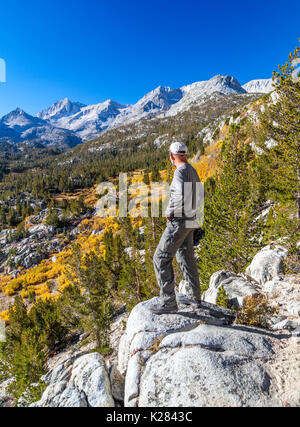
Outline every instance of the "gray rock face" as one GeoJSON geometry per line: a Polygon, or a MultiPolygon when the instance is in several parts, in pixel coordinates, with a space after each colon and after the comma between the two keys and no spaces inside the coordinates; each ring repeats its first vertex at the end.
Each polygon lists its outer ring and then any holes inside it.
{"type": "Polygon", "coordinates": [[[266,282],[273,279],[282,279],[283,273],[283,260],[285,256],[287,256],[288,252],[286,249],[280,246],[276,246],[272,249],[271,246],[267,246],[256,254],[251,263],[246,269],[246,273],[256,280],[256,281],[262,285],[266,282]]]}
{"type": "MultiPolygon", "coordinates": [[[[194,305],[186,306],[180,305],[178,314],[156,316],[148,309],[157,303],[157,298],[135,306],[128,320],[126,331],[121,340],[119,351],[119,371],[126,374],[125,391],[125,406],[153,406],[157,407],[184,406],[266,406],[272,403],[269,396],[270,380],[262,361],[273,355],[272,340],[267,336],[253,328],[229,326],[233,319],[231,311],[204,302],[203,309],[197,310],[194,305]]],[[[179,302],[185,298],[179,296],[179,302]]]]}
{"type": "Polygon", "coordinates": [[[9,379],[8,380],[0,381],[0,407],[6,407],[13,406],[13,396],[10,396],[7,390],[13,380],[9,379]]]}
{"type": "Polygon", "coordinates": [[[38,224],[28,227],[26,230],[26,237],[18,241],[14,241],[10,242],[8,238],[10,233],[6,232],[0,236],[0,271],[4,271],[7,270],[7,273],[13,275],[18,274],[18,266],[27,269],[41,262],[50,253],[55,251],[59,252],[61,249],[61,245],[59,239],[55,237],[55,231],[53,227],[42,224],[38,224]]]}
{"type": "Polygon", "coordinates": [[[183,406],[263,406],[270,404],[269,395],[270,379],[261,362],[273,354],[271,341],[267,337],[253,329],[241,328],[237,326],[227,326],[230,321],[230,311],[216,307],[215,314],[213,304],[204,303],[204,308],[196,311],[192,305],[187,308],[180,306],[179,314],[158,316],[153,315],[149,308],[158,301],[154,299],[135,307],[128,320],[126,332],[122,338],[119,353],[119,370],[126,374],[125,393],[125,406],[152,406],[156,407],[183,406]]]}
{"type": "Polygon", "coordinates": [[[283,330],[288,330],[292,331],[297,329],[300,330],[300,324],[299,319],[295,319],[293,320],[289,319],[285,319],[275,323],[271,326],[271,329],[276,331],[283,330]]]}
{"type": "Polygon", "coordinates": [[[111,391],[110,381],[104,359],[99,353],[90,353],[75,359],[69,358],[56,366],[45,375],[44,380],[48,386],[39,402],[33,403],[32,407],[113,407],[115,406],[111,391]]]}
{"type": "Polygon", "coordinates": [[[182,280],[179,284],[178,289],[180,294],[186,295],[187,296],[191,298],[193,298],[193,292],[191,288],[186,280],[182,280]]]}
{"type": "Polygon", "coordinates": [[[205,293],[204,291],[203,297],[204,301],[216,304],[220,289],[223,286],[225,292],[228,297],[230,303],[237,308],[242,307],[244,304],[246,296],[253,296],[259,293],[256,286],[251,282],[247,280],[241,276],[236,275],[230,272],[222,270],[217,272],[212,275],[210,280],[209,287],[205,293]]]}
{"type": "Polygon", "coordinates": [[[192,300],[182,295],[177,295],[177,299],[179,303],[179,311],[177,314],[156,316],[150,309],[151,307],[159,304],[159,298],[154,298],[145,302],[141,303],[134,307],[128,319],[125,334],[122,336],[119,347],[118,368],[121,374],[125,373],[127,367],[130,354],[146,349],[152,346],[155,340],[162,335],[180,331],[192,329],[201,322],[208,322],[219,325],[228,324],[234,320],[235,316],[232,311],[218,307],[208,303],[204,303],[203,309],[195,311],[195,306],[192,305],[192,300]],[[186,305],[181,303],[182,301],[187,303],[186,305]]]}
{"type": "Polygon", "coordinates": [[[300,324],[300,288],[299,275],[285,275],[283,280],[275,280],[277,279],[266,281],[262,287],[263,293],[268,297],[270,302],[274,307],[278,307],[278,314],[282,317],[281,321],[286,319],[289,321],[274,324],[274,329],[279,329],[282,325],[282,329],[286,329],[287,324],[289,328],[292,327],[297,328],[300,324]]]}
{"type": "Polygon", "coordinates": [[[109,369],[109,376],[111,385],[112,393],[113,396],[115,400],[119,402],[123,402],[124,400],[124,394],[125,380],[124,376],[122,376],[118,370],[116,365],[114,364],[113,363],[109,369]]]}
{"type": "Polygon", "coordinates": [[[139,406],[145,407],[152,406],[158,407],[181,406],[198,406],[202,407],[211,406],[217,407],[240,406],[266,406],[270,381],[266,372],[260,363],[247,357],[240,357],[230,351],[226,352],[217,352],[212,348],[206,349],[198,345],[189,347],[180,347],[162,350],[150,358],[142,375],[140,385],[139,406]]]}

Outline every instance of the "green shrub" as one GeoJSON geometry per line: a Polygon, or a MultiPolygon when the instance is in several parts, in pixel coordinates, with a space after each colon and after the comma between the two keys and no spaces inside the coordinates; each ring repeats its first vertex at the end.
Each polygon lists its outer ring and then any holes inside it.
{"type": "Polygon", "coordinates": [[[225,291],[223,285],[220,286],[219,290],[216,302],[217,302],[217,306],[218,305],[225,308],[230,308],[229,300],[228,296],[225,291]]]}
{"type": "Polygon", "coordinates": [[[278,309],[274,307],[270,306],[266,298],[262,294],[257,296],[247,296],[246,298],[244,307],[238,311],[237,316],[237,323],[239,324],[255,326],[264,327],[264,328],[268,327],[271,318],[277,313],[278,309]]]}

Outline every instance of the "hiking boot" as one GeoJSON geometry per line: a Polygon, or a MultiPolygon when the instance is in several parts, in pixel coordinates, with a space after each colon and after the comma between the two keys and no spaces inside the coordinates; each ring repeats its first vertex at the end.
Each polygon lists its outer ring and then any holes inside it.
{"type": "Polygon", "coordinates": [[[201,299],[197,299],[196,301],[195,299],[195,303],[197,307],[198,308],[202,308],[202,303],[201,299]]]}
{"type": "Polygon", "coordinates": [[[162,304],[164,305],[160,306],[154,307],[150,309],[153,313],[157,315],[168,314],[174,314],[178,312],[178,308],[177,304],[169,305],[162,304]]]}
{"type": "Polygon", "coordinates": [[[187,297],[184,295],[179,295],[181,296],[177,296],[177,298],[180,304],[187,305],[196,305],[197,308],[203,308],[201,299],[196,299],[188,297],[187,297]]]}

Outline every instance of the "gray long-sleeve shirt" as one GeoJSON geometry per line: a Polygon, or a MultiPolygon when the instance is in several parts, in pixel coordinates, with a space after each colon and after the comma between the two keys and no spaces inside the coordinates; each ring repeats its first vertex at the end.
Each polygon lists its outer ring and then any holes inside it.
{"type": "Polygon", "coordinates": [[[185,163],[177,168],[174,174],[173,180],[170,187],[170,198],[168,206],[166,210],[166,216],[171,217],[187,219],[194,219],[198,216],[197,213],[203,203],[203,196],[204,196],[202,183],[201,183],[197,172],[189,163],[185,163]]]}

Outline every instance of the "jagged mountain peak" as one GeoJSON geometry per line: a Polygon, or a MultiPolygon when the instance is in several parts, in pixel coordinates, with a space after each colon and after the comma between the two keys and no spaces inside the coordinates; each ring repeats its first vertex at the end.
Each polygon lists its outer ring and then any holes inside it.
{"type": "Polygon", "coordinates": [[[67,97],[57,101],[48,108],[42,111],[35,117],[29,115],[19,108],[5,116],[0,122],[3,126],[7,126],[12,129],[50,125],[57,129],[66,129],[74,133],[83,140],[87,140],[97,137],[105,130],[135,122],[144,119],[163,116],[172,116],[189,110],[192,105],[201,105],[209,98],[223,95],[242,94],[249,92],[267,92],[268,80],[262,80],[252,81],[242,87],[234,76],[217,74],[208,80],[195,82],[180,88],[173,89],[169,86],[160,85],[145,95],[133,105],[122,105],[111,99],[92,105],[85,105],[79,102],[73,102],[67,97]]]}
{"type": "Polygon", "coordinates": [[[183,86],[182,89],[184,93],[188,93],[192,91],[197,91],[199,95],[210,94],[216,92],[220,92],[225,94],[238,93],[246,93],[246,91],[240,84],[237,79],[231,76],[227,75],[225,76],[221,75],[217,75],[206,81],[201,81],[193,83],[190,85],[183,86]]]}
{"type": "Polygon", "coordinates": [[[70,98],[65,98],[58,101],[46,109],[37,114],[37,117],[42,119],[45,120],[54,119],[58,119],[62,117],[65,117],[70,116],[77,113],[81,108],[85,107],[85,105],[81,103],[77,102],[73,102],[68,99],[70,98]]]}
{"type": "Polygon", "coordinates": [[[181,89],[173,89],[167,86],[159,86],[148,93],[135,104],[137,108],[142,107],[144,111],[147,111],[157,109],[159,110],[168,108],[171,105],[177,102],[181,99],[183,95],[181,89]]]}
{"type": "Polygon", "coordinates": [[[18,108],[3,117],[0,121],[0,143],[7,142],[12,145],[21,144],[29,141],[35,144],[40,144],[43,146],[58,146],[64,148],[71,147],[80,143],[81,139],[69,130],[65,129],[60,129],[51,125],[50,123],[40,118],[32,116],[20,108],[18,108]]]}
{"type": "Polygon", "coordinates": [[[102,105],[104,107],[108,107],[110,106],[118,108],[126,108],[124,107],[126,106],[122,105],[116,101],[115,101],[111,99],[107,99],[107,100],[101,103],[97,104],[94,105],[100,106],[102,105]]]}
{"type": "Polygon", "coordinates": [[[115,119],[120,113],[126,107],[111,99],[107,99],[106,101],[96,104],[81,107],[73,114],[65,114],[52,116],[46,120],[52,124],[52,125],[57,127],[71,130],[84,139],[90,139],[99,135],[104,130],[111,126],[115,119]]]}
{"type": "Polygon", "coordinates": [[[16,109],[11,112],[11,113],[18,114],[26,114],[24,110],[19,107],[16,108],[16,109]]]}
{"type": "Polygon", "coordinates": [[[192,104],[201,104],[206,96],[211,96],[215,93],[220,93],[225,95],[236,94],[243,94],[247,92],[240,84],[237,79],[233,77],[228,75],[224,76],[219,74],[206,81],[200,81],[181,87],[181,91],[183,95],[182,99],[178,102],[171,106],[169,110],[164,113],[167,116],[173,116],[181,112],[188,110],[192,104]]]}
{"type": "MultiPolygon", "coordinates": [[[[161,85],[157,87],[153,90],[149,92],[146,96],[152,94],[163,94],[168,93],[174,90],[175,89],[173,89],[168,86],[163,86],[161,85]]],[[[175,90],[177,90],[176,88],[175,90]]]]}
{"type": "Polygon", "coordinates": [[[268,93],[274,90],[274,87],[272,78],[268,78],[270,79],[258,79],[252,80],[245,84],[243,87],[248,93],[268,93]]]}
{"type": "Polygon", "coordinates": [[[244,93],[244,91],[238,80],[234,77],[229,75],[224,76],[222,75],[217,75],[213,77],[209,80],[209,81],[218,85],[226,86],[232,89],[238,91],[236,92],[244,93]]]}
{"type": "Polygon", "coordinates": [[[143,119],[152,117],[156,114],[161,113],[167,115],[173,115],[180,111],[186,110],[195,102],[199,103],[203,100],[205,96],[218,92],[225,94],[246,93],[237,80],[231,76],[224,76],[219,74],[206,81],[202,81],[178,88],[172,89],[171,87],[161,85],[149,92],[134,104],[124,106],[111,99],[105,101],[94,105],[82,106],[78,103],[73,103],[67,98],[58,102],[37,116],[50,122],[54,126],[71,130],[85,140],[91,139],[97,136],[103,131],[109,128],[116,127],[143,119]]]}
{"type": "Polygon", "coordinates": [[[1,123],[6,125],[12,128],[17,127],[22,127],[26,126],[31,125],[41,124],[43,121],[36,117],[32,116],[27,113],[22,109],[18,107],[19,108],[17,108],[1,118],[1,123]]]}
{"type": "Polygon", "coordinates": [[[19,107],[18,107],[14,110],[13,110],[7,114],[8,115],[3,116],[2,121],[5,117],[6,118],[14,116],[21,116],[19,115],[26,116],[31,116],[24,111],[24,110],[19,107]]]}

